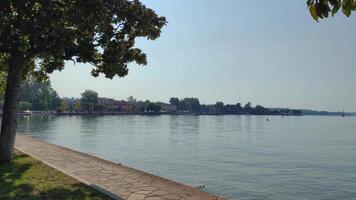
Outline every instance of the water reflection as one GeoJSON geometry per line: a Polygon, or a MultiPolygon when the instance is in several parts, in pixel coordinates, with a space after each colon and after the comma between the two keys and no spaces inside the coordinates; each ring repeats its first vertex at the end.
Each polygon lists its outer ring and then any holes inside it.
{"type": "Polygon", "coordinates": [[[17,129],[19,132],[32,133],[40,134],[42,138],[47,139],[47,135],[46,133],[51,127],[55,121],[55,117],[54,116],[46,115],[38,115],[30,116],[22,115],[17,118],[17,129]]]}
{"type": "Polygon", "coordinates": [[[19,132],[30,132],[30,117],[32,116],[28,116],[24,115],[26,116],[20,116],[17,120],[17,124],[21,124],[23,126],[21,127],[22,126],[19,127],[18,125],[17,130],[19,132]]]}
{"type": "Polygon", "coordinates": [[[186,134],[190,134],[194,133],[195,134],[199,134],[200,124],[200,116],[194,115],[190,116],[180,116],[181,125],[178,128],[181,132],[186,134]]]}
{"type": "Polygon", "coordinates": [[[101,141],[99,141],[100,133],[101,133],[99,129],[98,130],[98,125],[100,118],[100,116],[84,116],[79,118],[80,130],[81,133],[80,136],[79,144],[82,148],[84,145],[87,149],[89,147],[93,150],[91,151],[96,151],[97,147],[97,143],[101,141]]]}
{"type": "Polygon", "coordinates": [[[179,132],[180,126],[180,116],[176,115],[170,115],[169,118],[169,127],[170,133],[177,133],[178,130],[179,132]]]}
{"type": "Polygon", "coordinates": [[[98,133],[98,128],[97,126],[100,116],[84,116],[79,118],[79,121],[81,132],[84,133],[83,136],[90,136],[94,135],[98,133]]]}

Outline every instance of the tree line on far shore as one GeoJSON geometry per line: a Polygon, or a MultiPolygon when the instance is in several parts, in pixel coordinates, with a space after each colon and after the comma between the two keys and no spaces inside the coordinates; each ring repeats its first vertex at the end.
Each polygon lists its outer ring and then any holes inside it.
{"type": "MultiPolygon", "coordinates": [[[[152,113],[159,113],[194,114],[213,114],[217,115],[226,114],[240,114],[263,115],[301,115],[302,111],[294,109],[274,109],[266,108],[260,105],[254,106],[249,102],[244,105],[240,103],[232,104],[225,104],[222,102],[218,102],[209,105],[205,104],[200,104],[199,98],[186,98],[180,99],[176,97],[172,97],[169,99],[169,103],[145,101],[139,101],[131,96],[125,100],[117,100],[109,98],[100,98],[97,92],[91,90],[87,90],[82,93],[80,98],[60,98],[57,92],[53,89],[49,80],[45,81],[38,81],[31,77],[29,77],[22,83],[18,103],[18,111],[21,112],[26,110],[39,111],[54,111],[58,113],[77,113],[116,112],[120,112],[137,114],[152,113]]],[[[0,107],[4,103],[1,96],[0,101],[0,107]]]]}
{"type": "Polygon", "coordinates": [[[251,101],[242,106],[241,103],[231,104],[225,104],[222,102],[217,102],[214,104],[200,104],[199,99],[197,98],[186,98],[180,99],[176,97],[172,97],[169,101],[170,105],[176,106],[177,112],[182,113],[205,114],[221,115],[224,114],[240,114],[263,115],[301,115],[302,111],[301,110],[285,108],[278,108],[274,109],[266,108],[260,105],[252,106],[251,101]]]}

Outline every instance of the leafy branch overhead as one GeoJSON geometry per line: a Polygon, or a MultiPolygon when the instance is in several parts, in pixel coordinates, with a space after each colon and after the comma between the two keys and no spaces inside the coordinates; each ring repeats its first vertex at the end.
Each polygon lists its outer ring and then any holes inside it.
{"type": "Polygon", "coordinates": [[[135,39],[142,37],[152,41],[160,36],[162,27],[167,23],[165,17],[158,16],[155,11],[145,6],[138,0],[0,0],[0,80],[4,78],[6,73],[6,85],[0,137],[0,163],[12,160],[16,129],[16,119],[17,99],[19,92],[21,80],[30,75],[45,80],[51,72],[64,69],[64,61],[71,60],[75,62],[88,63],[94,65],[91,74],[96,77],[103,73],[106,78],[121,77],[128,75],[128,64],[134,62],[143,66],[147,63],[146,54],[140,49],[135,47],[135,39]]]}
{"type": "Polygon", "coordinates": [[[351,12],[356,10],[356,0],[308,0],[307,3],[311,16],[318,22],[319,18],[323,19],[324,18],[328,18],[330,14],[333,16],[341,9],[342,9],[343,14],[347,16],[348,18],[351,14],[351,12]]]}
{"type": "Polygon", "coordinates": [[[94,77],[102,73],[108,78],[127,76],[128,70],[127,63],[134,62],[144,66],[147,62],[145,53],[135,47],[135,38],[144,37],[150,40],[160,37],[161,29],[166,23],[165,17],[158,16],[152,9],[146,7],[138,0],[129,1],[125,0],[40,0],[33,1],[29,0],[19,1],[3,0],[0,3],[0,55],[22,55],[28,62],[26,72],[30,72],[40,76],[45,76],[55,70],[64,69],[64,60],[72,60],[76,62],[91,63],[94,67],[91,72],[94,77]]]}

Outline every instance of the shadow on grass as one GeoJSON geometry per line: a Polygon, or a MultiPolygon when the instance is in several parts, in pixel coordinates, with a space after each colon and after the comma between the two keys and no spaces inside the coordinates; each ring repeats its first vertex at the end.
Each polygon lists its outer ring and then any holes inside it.
{"type": "Polygon", "coordinates": [[[10,163],[0,165],[0,200],[22,200],[24,199],[29,200],[75,200],[79,199],[94,200],[111,200],[111,198],[69,177],[26,155],[17,152],[14,157],[14,160],[10,163]]]}

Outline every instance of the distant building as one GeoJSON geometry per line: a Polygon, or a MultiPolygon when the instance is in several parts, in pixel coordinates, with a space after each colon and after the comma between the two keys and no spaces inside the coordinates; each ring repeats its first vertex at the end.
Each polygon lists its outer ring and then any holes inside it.
{"type": "Polygon", "coordinates": [[[128,112],[130,110],[130,106],[129,102],[122,100],[118,101],[116,101],[115,104],[117,107],[118,111],[123,112],[128,112]]]}
{"type": "Polygon", "coordinates": [[[115,110],[116,108],[115,104],[115,100],[114,99],[106,98],[98,98],[98,101],[99,105],[105,106],[104,107],[105,109],[110,110],[115,110]]]}
{"type": "Polygon", "coordinates": [[[122,112],[126,112],[128,110],[129,104],[127,101],[122,101],[124,100],[119,101],[114,99],[108,98],[104,98],[100,97],[98,100],[98,103],[103,106],[104,106],[105,110],[112,111],[122,112]]]}

